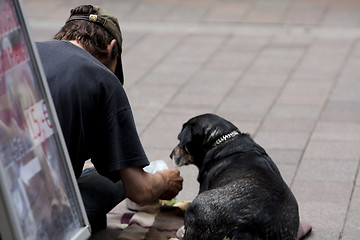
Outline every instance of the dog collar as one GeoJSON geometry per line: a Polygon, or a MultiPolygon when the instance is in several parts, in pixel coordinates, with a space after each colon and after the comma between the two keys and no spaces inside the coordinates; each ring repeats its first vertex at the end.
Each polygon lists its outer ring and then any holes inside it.
{"type": "Polygon", "coordinates": [[[235,130],[229,133],[224,135],[217,139],[213,145],[213,147],[215,147],[228,140],[240,134],[238,131],[235,130]]]}

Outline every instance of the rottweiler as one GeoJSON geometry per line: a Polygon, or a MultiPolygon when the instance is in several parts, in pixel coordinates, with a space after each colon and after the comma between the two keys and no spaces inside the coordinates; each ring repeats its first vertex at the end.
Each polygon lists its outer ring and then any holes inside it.
{"type": "Polygon", "coordinates": [[[252,139],[249,134],[240,132],[237,127],[230,122],[214,114],[204,114],[192,118],[184,124],[178,136],[179,142],[170,155],[178,166],[193,164],[199,168],[198,180],[200,187],[199,193],[185,211],[185,231],[184,240],[221,240],[228,239],[255,240],[260,239],[275,240],[296,240],[299,227],[299,214],[297,201],[290,189],[283,179],[276,165],[263,148],[252,139]]]}

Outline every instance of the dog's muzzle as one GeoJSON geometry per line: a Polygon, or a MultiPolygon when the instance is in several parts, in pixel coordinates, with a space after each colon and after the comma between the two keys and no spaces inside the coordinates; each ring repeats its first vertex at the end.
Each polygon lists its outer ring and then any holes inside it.
{"type": "Polygon", "coordinates": [[[185,165],[193,164],[193,157],[186,151],[181,148],[180,149],[180,145],[177,145],[173,150],[170,155],[170,157],[178,167],[185,165]]]}

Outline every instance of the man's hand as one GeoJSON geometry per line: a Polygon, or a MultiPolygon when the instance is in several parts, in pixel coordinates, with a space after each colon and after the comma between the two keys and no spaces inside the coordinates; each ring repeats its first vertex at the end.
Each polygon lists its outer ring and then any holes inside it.
{"type": "Polygon", "coordinates": [[[182,189],[183,179],[180,175],[180,174],[179,170],[175,169],[168,169],[164,170],[161,170],[154,174],[160,174],[163,178],[167,187],[165,191],[161,194],[159,198],[165,200],[169,200],[175,197],[182,189]]]}
{"type": "Polygon", "coordinates": [[[155,200],[160,199],[158,198],[168,200],[174,198],[179,192],[182,188],[183,179],[180,175],[179,170],[175,169],[168,169],[159,171],[154,174],[149,173],[145,172],[142,168],[138,167],[127,167],[129,168],[124,168],[119,171],[120,177],[123,183],[125,194],[129,199],[139,204],[146,204],[155,200]]]}

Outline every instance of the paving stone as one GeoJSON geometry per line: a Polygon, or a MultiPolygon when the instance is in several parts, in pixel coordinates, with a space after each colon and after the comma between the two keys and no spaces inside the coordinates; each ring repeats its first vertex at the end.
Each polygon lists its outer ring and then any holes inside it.
{"type": "Polygon", "coordinates": [[[294,29],[289,29],[288,31],[281,33],[275,35],[271,40],[271,44],[274,46],[290,47],[294,48],[296,47],[301,48],[305,50],[306,49],[313,44],[314,37],[305,33],[301,31],[297,31],[294,29]]]}
{"type": "Polygon", "coordinates": [[[283,149],[300,150],[304,149],[305,146],[307,142],[308,136],[310,134],[303,133],[281,132],[258,132],[255,138],[257,142],[261,145],[266,149],[283,149]]]}
{"type": "Polygon", "coordinates": [[[267,44],[270,42],[271,38],[261,37],[257,36],[253,36],[246,34],[242,35],[232,35],[230,39],[221,47],[226,50],[239,51],[244,52],[242,51],[247,51],[255,53],[262,50],[265,46],[267,44]]]}
{"type": "Polygon", "coordinates": [[[176,34],[160,33],[154,34],[148,33],[150,34],[143,35],[143,37],[136,42],[136,47],[130,49],[127,53],[126,57],[129,58],[133,56],[141,57],[145,60],[151,61],[153,62],[158,60],[164,57],[171,50],[181,42],[186,36],[185,34],[176,34]],[[153,50],[156,49],[156,51],[153,50]]]}
{"type": "Polygon", "coordinates": [[[319,121],[317,125],[311,138],[312,139],[316,140],[343,141],[360,141],[360,123],[346,122],[329,122],[319,121]]]}
{"type": "Polygon", "coordinates": [[[256,56],[254,52],[248,51],[236,51],[229,49],[223,49],[222,47],[218,51],[214,53],[214,54],[205,65],[204,67],[206,70],[219,71],[238,71],[245,72],[256,56]]]}
{"type": "Polygon", "coordinates": [[[254,63],[251,67],[249,71],[250,73],[255,72],[268,74],[271,73],[285,73],[290,74],[294,66],[297,62],[303,51],[302,49],[295,48],[284,49],[280,47],[273,47],[263,51],[257,58],[254,63]]]}
{"type": "MultiPolygon", "coordinates": [[[[315,227],[317,226],[314,226],[314,228],[311,233],[309,237],[305,238],[310,240],[325,239],[339,239],[339,234],[336,230],[320,229],[315,227]]],[[[326,224],[325,222],[324,224],[326,224]]]]}
{"type": "Polygon", "coordinates": [[[164,18],[164,20],[171,21],[186,21],[184,22],[191,21],[199,21],[204,18],[204,17],[209,10],[209,6],[197,4],[197,5],[191,3],[181,2],[183,3],[179,4],[174,8],[170,10],[164,18]]]}
{"type": "Polygon", "coordinates": [[[231,91],[241,75],[241,71],[229,71],[211,70],[199,69],[199,71],[194,75],[191,78],[182,89],[182,93],[186,94],[191,93],[200,93],[207,94],[209,100],[214,96],[212,95],[219,95],[225,96],[231,91]],[[207,89],[204,92],[204,86],[207,89]]]}
{"type": "Polygon", "coordinates": [[[206,21],[213,22],[240,22],[240,21],[244,14],[245,14],[250,10],[252,3],[250,2],[243,2],[240,6],[237,2],[227,1],[221,1],[216,4],[212,7],[209,10],[206,15],[203,19],[206,21]]]}
{"type": "Polygon", "coordinates": [[[360,101],[329,101],[324,110],[321,116],[321,120],[324,121],[328,121],[347,122],[353,122],[357,123],[360,122],[360,101]]]}
{"type": "Polygon", "coordinates": [[[308,144],[303,158],[310,159],[333,160],[359,160],[360,153],[359,142],[339,141],[333,141],[315,140],[311,140],[308,144]]]}
{"type": "Polygon", "coordinates": [[[175,86],[173,87],[179,88],[188,82],[191,77],[199,70],[201,64],[191,64],[187,62],[178,63],[170,62],[160,62],[146,74],[141,78],[142,84],[151,85],[155,86],[160,85],[175,86]]]}
{"type": "Polygon", "coordinates": [[[321,94],[317,93],[308,93],[310,92],[304,93],[299,92],[295,93],[283,92],[279,97],[277,101],[278,103],[283,104],[291,104],[295,105],[299,104],[300,105],[317,105],[322,106],[326,103],[328,96],[326,93],[321,94]]]}
{"type": "Polygon", "coordinates": [[[321,106],[310,105],[288,104],[276,104],[271,110],[267,117],[271,119],[287,119],[310,120],[314,120],[318,119],[319,116],[321,111],[321,106]]]}
{"type": "MultiPolygon", "coordinates": [[[[324,204],[324,206],[315,211],[324,211],[323,214],[331,214],[335,212],[341,213],[345,217],[347,210],[347,205],[349,202],[353,187],[352,184],[345,182],[327,181],[299,180],[295,176],[295,180],[292,186],[292,189],[298,201],[304,204],[314,204],[317,206],[324,204]],[[328,209],[329,205],[337,208],[328,209]]],[[[317,216],[321,218],[325,216],[319,215],[317,216]]],[[[336,223],[339,224],[339,222],[336,223]]]]}
{"type": "Polygon", "coordinates": [[[353,87],[349,86],[350,87],[339,87],[335,89],[331,97],[331,100],[336,101],[346,102],[355,101],[359,101],[359,95],[358,95],[360,88],[353,87]]]}
{"type": "Polygon", "coordinates": [[[126,31],[126,25],[122,24],[121,28],[122,30],[123,42],[122,59],[123,61],[127,59],[127,54],[132,51],[133,48],[136,48],[138,42],[142,40],[141,39],[145,38],[149,33],[143,32],[130,32],[126,31]]]}
{"type": "Polygon", "coordinates": [[[360,220],[360,187],[356,187],[354,190],[351,200],[351,201],[346,221],[345,222],[344,230],[342,234],[342,239],[356,239],[359,235],[360,237],[360,228],[359,224],[360,220]]]}
{"type": "Polygon", "coordinates": [[[188,106],[192,105],[203,106],[208,106],[214,108],[222,101],[222,96],[224,95],[218,94],[211,94],[210,98],[207,93],[184,93],[179,95],[178,95],[171,101],[176,104],[184,104],[188,106]]]}
{"type": "Polygon", "coordinates": [[[212,107],[214,106],[206,105],[200,105],[195,103],[190,105],[186,104],[182,104],[168,103],[163,109],[162,113],[168,113],[173,114],[174,118],[182,119],[184,124],[187,120],[188,120],[193,117],[201,114],[214,112],[216,110],[212,107]]]}
{"type": "Polygon", "coordinates": [[[302,93],[307,92],[313,94],[325,94],[323,93],[329,94],[333,87],[334,83],[333,81],[308,78],[301,78],[291,77],[287,83],[283,91],[294,93],[298,92],[302,93]]]}
{"type": "Polygon", "coordinates": [[[328,95],[331,90],[333,83],[328,81],[321,81],[311,80],[305,79],[291,78],[287,83],[285,87],[279,97],[277,102],[281,104],[315,105],[322,106],[325,104],[328,99],[328,95]]]}
{"type": "Polygon", "coordinates": [[[323,24],[327,25],[338,26],[357,26],[359,22],[359,15],[358,17],[356,13],[355,15],[354,13],[359,11],[359,7],[357,5],[353,4],[353,1],[348,1],[344,0],[346,1],[333,1],[333,6],[329,10],[325,16],[323,22],[323,24]]]}
{"type": "Polygon", "coordinates": [[[266,74],[257,72],[250,69],[246,74],[246,75],[242,77],[240,83],[239,81],[239,86],[254,87],[273,87],[279,89],[283,86],[283,84],[287,81],[289,74],[285,72],[281,73],[268,73],[266,74]]]}
{"type": "Polygon", "coordinates": [[[352,41],[342,41],[330,39],[317,39],[310,48],[297,67],[294,73],[294,77],[312,77],[316,76],[317,78],[326,80],[331,79],[339,73],[341,65],[348,53],[350,49],[352,41]],[[339,47],[334,48],[334,45],[339,47]],[[333,49],[337,49],[333,51],[333,49]]]}
{"type": "Polygon", "coordinates": [[[288,5],[289,5],[289,2],[285,1],[279,1],[275,0],[270,2],[265,0],[258,0],[260,1],[256,1],[252,7],[249,12],[249,13],[241,20],[245,22],[258,23],[276,23],[280,21],[282,16],[286,10],[288,5]]]}
{"type": "Polygon", "coordinates": [[[260,130],[260,131],[269,132],[291,132],[308,133],[310,134],[313,130],[315,126],[316,122],[315,120],[311,120],[305,119],[306,120],[290,119],[280,119],[266,118],[262,124],[260,130]]]}
{"type": "Polygon", "coordinates": [[[157,1],[149,2],[145,1],[140,4],[136,4],[127,15],[127,19],[131,20],[135,20],[150,21],[162,20],[167,14],[174,6],[171,2],[171,1],[167,2],[157,1]]]}
{"type": "Polygon", "coordinates": [[[319,24],[321,21],[322,17],[325,12],[327,8],[327,6],[326,1],[311,1],[297,0],[295,1],[294,1],[291,7],[286,14],[283,21],[287,23],[300,24],[319,24]]]}
{"type": "Polygon", "coordinates": [[[358,164],[358,160],[354,161],[334,160],[325,160],[307,159],[303,159],[298,170],[297,174],[296,179],[300,181],[325,181],[346,182],[352,184],[356,179],[357,170],[358,164]]]}

